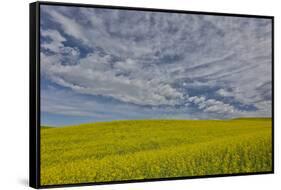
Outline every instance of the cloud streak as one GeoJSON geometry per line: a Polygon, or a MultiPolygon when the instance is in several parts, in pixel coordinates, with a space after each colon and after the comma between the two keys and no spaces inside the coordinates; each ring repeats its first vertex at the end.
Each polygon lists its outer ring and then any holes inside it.
{"type": "MultiPolygon", "coordinates": [[[[271,116],[271,20],[267,19],[202,15],[155,13],[151,12],[85,8],[54,6],[44,6],[40,7],[42,12],[41,23],[41,72],[44,79],[43,83],[49,83],[59,90],[65,88],[78,95],[99,96],[113,99],[118,102],[137,107],[139,112],[141,107],[171,107],[174,113],[177,107],[183,116],[187,112],[181,108],[189,106],[189,112],[193,114],[221,118],[252,115],[265,116],[271,116]],[[253,107],[250,111],[245,107],[253,107]]],[[[84,109],[80,106],[80,112],[84,114],[84,109]]],[[[47,87],[42,93],[48,93],[47,87]]],[[[93,109],[90,113],[94,114],[93,109]]]]}

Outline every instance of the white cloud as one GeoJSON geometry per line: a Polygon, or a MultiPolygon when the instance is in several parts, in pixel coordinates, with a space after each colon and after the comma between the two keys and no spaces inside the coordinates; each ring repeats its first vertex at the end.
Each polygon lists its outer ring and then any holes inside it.
{"type": "Polygon", "coordinates": [[[269,20],[250,18],[204,16],[179,14],[151,13],[111,10],[97,10],[86,8],[57,8],[44,6],[43,11],[51,18],[52,22],[60,26],[56,29],[42,29],[42,36],[49,37],[53,41],[44,43],[41,47],[56,53],[50,55],[41,51],[42,71],[50,80],[62,86],[67,87],[78,93],[92,95],[99,95],[113,98],[123,102],[141,105],[157,106],[164,105],[172,106],[193,103],[200,109],[209,113],[230,114],[242,112],[229,103],[221,101],[219,98],[230,97],[243,104],[256,106],[258,114],[262,114],[271,109],[270,99],[271,95],[267,92],[271,83],[271,44],[270,33],[271,28],[269,20]],[[80,57],[79,47],[65,46],[69,36],[81,42],[80,46],[86,46],[92,50],[84,57],[80,57]],[[199,91],[205,87],[216,87],[214,92],[209,92],[219,96],[218,99],[205,97],[199,91]],[[189,91],[190,87],[197,88],[198,94],[191,97],[189,91]]]}
{"type": "Polygon", "coordinates": [[[177,91],[169,85],[157,77],[148,81],[144,78],[128,78],[124,76],[118,76],[118,70],[112,70],[110,67],[110,56],[102,57],[92,53],[90,56],[80,60],[79,64],[70,66],[63,66],[60,64],[54,64],[46,59],[46,63],[43,54],[43,65],[49,64],[43,71],[48,76],[50,76],[50,80],[63,86],[68,87],[80,93],[96,95],[102,95],[112,97],[122,101],[142,105],[173,105],[178,104],[181,99],[183,99],[183,94],[177,91]]]}
{"type": "Polygon", "coordinates": [[[200,96],[202,97],[193,96],[188,98],[189,101],[197,105],[199,109],[203,110],[205,112],[210,112],[226,114],[231,114],[238,111],[232,105],[221,102],[223,101],[218,101],[214,99],[205,99],[207,98],[200,96]]]}
{"type": "Polygon", "coordinates": [[[221,96],[226,97],[233,97],[234,96],[233,93],[225,89],[222,89],[222,88],[218,90],[217,89],[216,93],[221,96]]]}
{"type": "Polygon", "coordinates": [[[115,120],[118,119],[129,119],[133,118],[135,119],[168,117],[169,118],[193,118],[193,113],[191,117],[191,115],[187,113],[183,114],[178,110],[174,108],[170,107],[163,108],[155,107],[141,107],[130,104],[126,104],[118,102],[103,101],[101,102],[96,98],[81,95],[72,91],[59,89],[48,86],[41,90],[41,110],[44,114],[49,113],[68,116],[89,117],[93,118],[93,121],[115,120]],[[172,116],[169,112],[173,112],[172,116]]]}
{"type": "Polygon", "coordinates": [[[49,30],[51,29],[47,30],[41,30],[41,35],[44,37],[49,37],[50,39],[50,41],[41,43],[41,47],[43,50],[47,50],[51,52],[56,55],[46,55],[43,53],[44,58],[49,57],[53,57],[55,56],[58,60],[57,59],[55,63],[54,60],[51,64],[57,63],[56,64],[65,62],[68,64],[74,64],[78,61],[80,53],[79,49],[76,47],[72,47],[66,46],[62,43],[67,41],[61,34],[59,31],[55,30],[49,30]]]}
{"type": "Polygon", "coordinates": [[[47,49],[53,52],[60,52],[60,48],[64,47],[63,43],[61,43],[67,40],[56,30],[41,30],[41,35],[44,37],[48,37],[53,41],[50,43],[42,43],[41,46],[42,47],[47,49]]]}
{"type": "Polygon", "coordinates": [[[85,35],[80,25],[74,20],[65,16],[57,11],[50,9],[47,8],[42,10],[47,11],[49,15],[50,14],[54,22],[56,22],[60,23],[64,30],[66,32],[74,37],[78,39],[82,39],[81,38],[86,42],[88,42],[88,40],[87,38],[83,38],[85,35]]]}

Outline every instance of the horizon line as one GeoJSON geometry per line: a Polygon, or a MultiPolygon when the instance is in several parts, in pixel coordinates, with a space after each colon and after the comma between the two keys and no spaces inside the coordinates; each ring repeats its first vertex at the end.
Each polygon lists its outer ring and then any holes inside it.
{"type": "Polygon", "coordinates": [[[201,119],[197,118],[193,119],[189,119],[165,118],[158,118],[140,119],[130,119],[132,120],[120,119],[114,120],[102,121],[84,122],[78,124],[62,125],[56,125],[40,124],[40,128],[46,128],[50,127],[50,128],[54,127],[55,128],[62,127],[66,127],[75,126],[91,124],[102,123],[116,122],[129,121],[143,121],[150,120],[154,121],[159,120],[176,120],[193,121],[225,121],[229,120],[244,119],[272,119],[272,117],[233,117],[235,118],[219,119],[201,119]]]}

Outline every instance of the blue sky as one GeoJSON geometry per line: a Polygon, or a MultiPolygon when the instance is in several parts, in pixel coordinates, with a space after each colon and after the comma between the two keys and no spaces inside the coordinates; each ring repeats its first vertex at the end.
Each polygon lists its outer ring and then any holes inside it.
{"type": "Polygon", "coordinates": [[[40,31],[41,45],[40,49],[41,63],[41,124],[61,126],[80,123],[115,120],[164,118],[169,119],[222,119],[238,117],[270,117],[272,104],[271,57],[271,19],[184,14],[118,10],[41,5],[41,27],[40,31]]]}

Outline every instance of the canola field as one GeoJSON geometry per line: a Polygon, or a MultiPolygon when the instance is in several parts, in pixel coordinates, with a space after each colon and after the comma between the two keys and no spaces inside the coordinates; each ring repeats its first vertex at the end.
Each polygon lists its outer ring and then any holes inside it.
{"type": "Polygon", "coordinates": [[[223,120],[137,120],[123,121],[101,122],[89,124],[82,124],[77,126],[57,127],[41,127],[41,167],[40,171],[41,177],[41,185],[68,184],[94,182],[101,182],[130,180],[195,176],[223,174],[228,174],[272,171],[272,122],[270,118],[247,118],[243,119],[223,120]]]}

